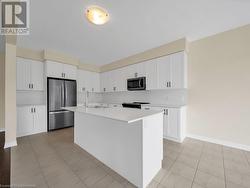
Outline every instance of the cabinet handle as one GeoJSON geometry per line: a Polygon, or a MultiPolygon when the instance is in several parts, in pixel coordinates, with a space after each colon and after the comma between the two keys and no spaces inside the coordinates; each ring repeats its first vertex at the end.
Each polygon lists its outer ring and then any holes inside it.
{"type": "Polygon", "coordinates": [[[113,87],[113,90],[116,91],[116,87],[113,87]]]}
{"type": "Polygon", "coordinates": [[[36,113],[36,108],[34,108],[34,113],[36,113]]]}
{"type": "Polygon", "coordinates": [[[33,108],[31,108],[31,113],[33,113],[33,108]]]}
{"type": "Polygon", "coordinates": [[[106,88],[103,88],[104,93],[106,90],[106,88]]]}
{"type": "Polygon", "coordinates": [[[83,90],[81,91],[85,91],[85,87],[81,89],[83,90]]]}
{"type": "Polygon", "coordinates": [[[164,109],[164,115],[168,115],[168,109],[164,109]]]}
{"type": "Polygon", "coordinates": [[[94,92],[94,88],[92,88],[92,92],[94,92]]]}
{"type": "Polygon", "coordinates": [[[171,80],[169,83],[169,87],[171,87],[171,80]]]}
{"type": "Polygon", "coordinates": [[[30,83],[29,85],[29,90],[30,88],[30,83]]]}
{"type": "Polygon", "coordinates": [[[33,84],[31,84],[32,90],[33,88],[33,84]]]}
{"type": "Polygon", "coordinates": [[[168,88],[169,86],[168,87],[169,82],[167,82],[166,86],[167,85],[168,88]]]}
{"type": "Polygon", "coordinates": [[[63,74],[63,72],[61,76],[64,77],[63,74]]]}

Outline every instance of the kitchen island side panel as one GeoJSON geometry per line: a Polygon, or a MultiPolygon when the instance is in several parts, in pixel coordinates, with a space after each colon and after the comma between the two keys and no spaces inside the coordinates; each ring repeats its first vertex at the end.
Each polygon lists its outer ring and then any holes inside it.
{"type": "Polygon", "coordinates": [[[142,142],[142,130],[143,122],[142,120],[131,123],[124,122],[101,117],[91,115],[83,113],[75,112],[74,142],[102,162],[122,176],[135,185],[142,188],[142,147],[143,149],[142,142]]]}

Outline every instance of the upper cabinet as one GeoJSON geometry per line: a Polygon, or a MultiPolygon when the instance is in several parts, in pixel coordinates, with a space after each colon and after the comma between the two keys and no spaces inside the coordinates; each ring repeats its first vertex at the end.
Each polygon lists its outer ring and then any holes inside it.
{"type": "Polygon", "coordinates": [[[184,51],[180,52],[154,59],[131,65],[121,68],[107,72],[101,73],[101,92],[127,91],[127,79],[132,78],[146,76],[146,90],[167,89],[180,89],[187,88],[187,65],[186,56],[184,51]]]}
{"type": "Polygon", "coordinates": [[[76,80],[77,78],[77,67],[72,65],[65,64],[51,61],[46,61],[46,73],[47,77],[51,77],[67,79],[76,80]]]}
{"type": "Polygon", "coordinates": [[[84,91],[93,92],[100,92],[100,77],[99,73],[91,72],[83,70],[78,70],[77,73],[77,88],[78,92],[86,92],[84,91]]]}
{"type": "Polygon", "coordinates": [[[170,55],[155,59],[156,63],[157,63],[158,79],[158,89],[167,89],[172,88],[176,89],[183,88],[187,88],[187,65],[185,52],[180,52],[178,53],[172,54],[170,55]]]}
{"type": "Polygon", "coordinates": [[[22,91],[29,90],[35,90],[40,91],[44,90],[44,63],[39,61],[32,60],[20,58],[17,58],[16,66],[17,86],[17,90],[24,90],[22,91]]]}

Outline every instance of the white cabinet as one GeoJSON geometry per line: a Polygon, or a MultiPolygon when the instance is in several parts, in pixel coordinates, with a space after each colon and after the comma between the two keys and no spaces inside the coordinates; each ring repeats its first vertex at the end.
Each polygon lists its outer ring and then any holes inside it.
{"type": "Polygon", "coordinates": [[[157,79],[158,79],[157,68],[157,63],[153,60],[149,60],[144,63],[146,75],[146,89],[148,90],[152,90],[157,89],[158,85],[156,84],[158,84],[157,79]]]}
{"type": "Polygon", "coordinates": [[[63,63],[63,68],[64,78],[67,79],[76,80],[77,78],[77,67],[72,65],[64,64],[63,63]]]}
{"type": "Polygon", "coordinates": [[[86,92],[84,91],[93,92],[100,92],[100,75],[99,73],[91,72],[83,70],[78,70],[77,75],[77,88],[78,92],[86,92]]]}
{"type": "Polygon", "coordinates": [[[27,59],[19,58],[18,57],[16,64],[16,68],[17,68],[16,72],[17,80],[17,90],[35,90],[40,91],[44,90],[44,63],[37,61],[27,59]]]}
{"type": "Polygon", "coordinates": [[[46,61],[46,73],[47,77],[51,77],[67,79],[76,80],[77,76],[77,67],[75,66],[61,63],[52,61],[46,61]]]}
{"type": "Polygon", "coordinates": [[[157,63],[158,79],[158,89],[163,89],[176,88],[174,89],[183,88],[187,88],[187,65],[185,52],[180,52],[173,54],[155,59],[156,63],[157,63]]]}
{"type": "Polygon", "coordinates": [[[46,119],[46,106],[44,105],[40,105],[36,106],[23,106],[17,107],[17,137],[25,136],[38,133],[45,132],[46,132],[47,128],[46,119]]]}
{"type": "Polygon", "coordinates": [[[163,130],[164,134],[164,138],[174,141],[178,142],[182,142],[185,138],[185,134],[186,124],[185,126],[186,118],[186,108],[184,107],[180,108],[169,108],[164,110],[164,128],[163,130]]]}
{"type": "Polygon", "coordinates": [[[102,80],[100,81],[101,87],[101,92],[111,92],[112,90],[112,83],[114,80],[114,78],[111,78],[112,74],[110,70],[109,72],[107,72],[101,73],[100,79],[102,80]]]}
{"type": "Polygon", "coordinates": [[[163,134],[164,138],[177,142],[183,142],[184,138],[185,140],[186,122],[186,107],[176,108],[167,108],[157,107],[143,106],[142,109],[145,110],[162,110],[164,111],[163,122],[163,134]]]}

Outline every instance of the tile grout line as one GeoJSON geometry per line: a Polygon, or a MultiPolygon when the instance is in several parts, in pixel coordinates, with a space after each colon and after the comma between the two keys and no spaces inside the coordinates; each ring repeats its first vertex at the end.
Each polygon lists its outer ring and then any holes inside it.
{"type": "Polygon", "coordinates": [[[34,155],[39,167],[39,171],[40,171],[45,182],[48,188],[50,188],[49,183],[48,183],[46,178],[45,177],[44,172],[42,170],[41,165],[38,159],[37,154],[35,151],[33,146],[30,140],[30,137],[28,137],[28,141],[31,147],[34,154],[34,155]]]}
{"type": "MultiPolygon", "coordinates": [[[[176,162],[182,153],[184,148],[182,147],[184,146],[181,146],[182,148],[178,156],[177,158],[176,156],[176,158],[171,166],[170,165],[169,172],[170,172],[173,166],[176,162]]],[[[165,175],[158,184],[157,187],[158,188],[159,185],[163,185],[161,183],[165,177],[170,175],[170,173],[166,175],[165,175]]],[[[163,157],[164,159],[164,156],[163,157]]]]}
{"type": "Polygon", "coordinates": [[[56,154],[65,164],[73,173],[80,181],[82,184],[83,182],[83,186],[84,185],[88,188],[89,188],[80,177],[81,176],[77,175],[73,169],[71,169],[70,164],[69,166],[65,159],[62,158],[58,152],[53,146],[53,144],[51,144],[51,146],[55,152],[56,154]]]}
{"type": "Polygon", "coordinates": [[[242,151],[244,156],[245,156],[247,162],[250,168],[250,160],[249,162],[246,152],[248,151],[242,151]]]}
{"type": "Polygon", "coordinates": [[[198,163],[196,169],[193,179],[191,186],[191,188],[192,188],[194,183],[195,179],[198,169],[200,162],[202,154],[203,154],[204,146],[205,143],[203,143],[203,145],[201,153],[199,157],[198,163]]]}
{"type": "Polygon", "coordinates": [[[222,145],[222,152],[223,158],[223,162],[224,176],[225,188],[227,188],[226,174],[225,168],[224,155],[224,148],[222,145]]]}
{"type": "MultiPolygon", "coordinates": [[[[69,164],[68,166],[68,163],[61,157],[60,156],[58,152],[53,146],[52,144],[51,148],[52,147],[56,154],[57,155],[58,155],[61,160],[66,164],[73,173],[73,174],[77,176],[82,183],[88,188],[89,188],[89,185],[88,187],[82,179],[81,179],[79,175],[77,175],[73,169],[72,170],[69,164]]],[[[110,175],[114,181],[113,180],[111,184],[115,181],[113,177],[101,167],[98,165],[95,167],[98,168],[98,167],[105,171],[106,175],[100,179],[96,182],[95,181],[94,185],[99,182],[107,176],[110,175]]],[[[92,161],[92,159],[87,156],[88,159],[92,161]]]]}

